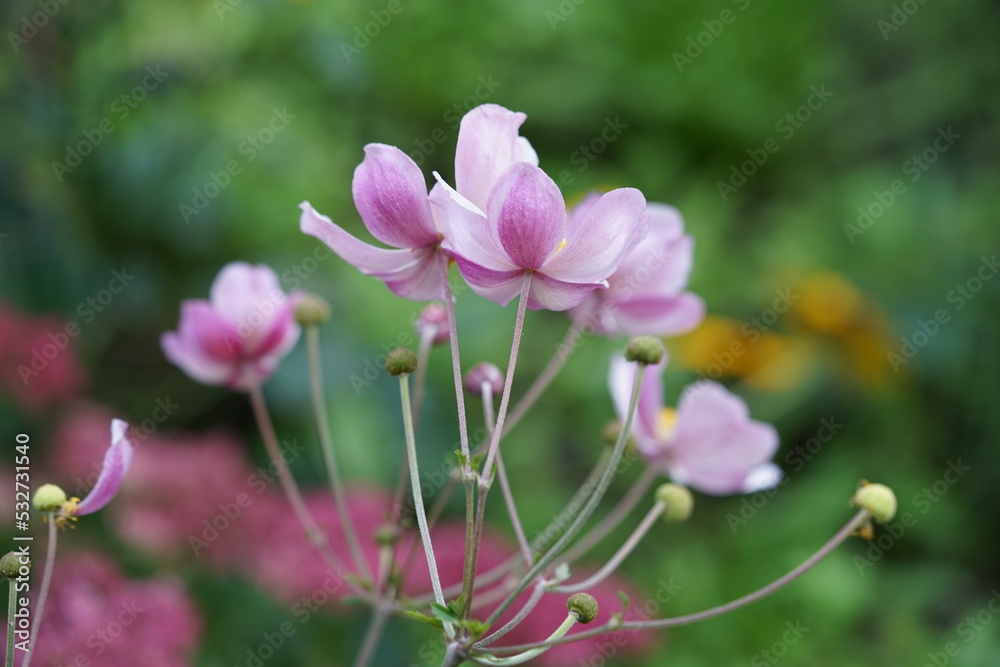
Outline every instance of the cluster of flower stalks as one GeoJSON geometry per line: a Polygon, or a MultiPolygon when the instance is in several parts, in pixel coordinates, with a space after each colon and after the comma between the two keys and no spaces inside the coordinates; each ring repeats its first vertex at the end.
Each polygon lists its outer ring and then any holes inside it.
{"type": "MultiPolygon", "coordinates": [[[[417,322],[420,343],[415,351],[400,348],[387,355],[386,370],[398,380],[406,450],[395,501],[370,545],[353,521],[329,423],[320,360],[320,328],[330,317],[328,304],[313,294],[282,292],[276,274],[266,266],[236,263],[225,266],[211,287],[210,299],[183,302],[178,328],[162,336],[163,353],[194,380],[246,392],[283,491],[309,542],[342,587],[372,610],[354,665],[371,663],[391,616],[410,616],[440,630],[442,664],[514,665],[545,657],[549,648],[614,632],[647,630],[685,624],[733,610],[769,594],[807,571],[852,534],[871,535],[871,520],[886,521],[895,513],[895,497],[885,485],[863,483],[852,499],[858,513],[807,561],[771,584],[732,602],[683,617],[633,620],[626,615],[627,599],[600,611],[592,593],[603,586],[658,520],[685,521],[693,511],[692,491],[715,495],[747,493],[775,486],[782,474],[772,460],[779,443],[774,427],[751,419],[745,403],[716,382],[691,384],[669,408],[660,382],[668,360],[661,338],[693,330],[705,315],[703,300],[686,291],[693,244],[676,209],[647,201],[639,191],[628,187],[586,196],[570,209],[520,130],[526,116],[495,105],[482,105],[463,117],[456,147],[454,186],[435,173],[432,190],[417,165],[396,147],[371,143],[353,178],[353,196],[362,222],[383,247],[362,242],[302,202],[300,226],[361,272],[381,280],[397,297],[428,302],[417,322]],[[519,447],[511,432],[571,356],[559,351],[536,378],[518,379],[518,400],[511,405],[522,332],[531,325],[527,310],[566,311],[568,329],[560,351],[575,348],[583,335],[632,338],[609,366],[608,387],[618,418],[606,432],[610,444],[560,516],[572,517],[544,530],[545,544],[526,539],[504,464],[503,449],[519,447]],[[283,457],[262,388],[304,332],[309,358],[310,382],[318,435],[341,531],[334,540],[313,515],[283,457]],[[455,475],[428,510],[421,489],[417,433],[430,349],[450,345],[460,446],[455,475]],[[489,364],[462,365],[451,280],[456,269],[475,294],[504,306],[517,299],[507,371],[489,364]],[[460,583],[443,585],[434,543],[435,526],[449,497],[461,486],[465,492],[464,558],[460,583]],[[516,555],[483,571],[485,509],[497,485],[519,546],[516,555]],[[577,561],[622,523],[641,502],[650,509],[605,565],[583,577],[577,561]],[[590,524],[629,446],[641,455],[646,469],[602,520],[590,524]],[[408,572],[421,548],[432,588],[424,597],[403,590],[408,572]],[[467,426],[467,396],[483,413],[487,436],[474,442],[467,426]],[[523,623],[535,608],[555,598],[565,602],[565,615],[532,618],[527,641],[523,623]],[[401,512],[408,489],[412,497],[412,514],[401,512]],[[420,540],[408,539],[414,516],[420,540]]],[[[133,453],[124,422],[115,419],[103,470],[93,491],[81,502],[49,484],[36,490],[33,503],[49,520],[48,552],[33,616],[35,624],[22,665],[29,667],[33,640],[43,616],[59,527],[109,503],[123,482],[133,453]]],[[[2,569],[12,579],[24,574],[26,565],[10,554],[2,569]]]]}

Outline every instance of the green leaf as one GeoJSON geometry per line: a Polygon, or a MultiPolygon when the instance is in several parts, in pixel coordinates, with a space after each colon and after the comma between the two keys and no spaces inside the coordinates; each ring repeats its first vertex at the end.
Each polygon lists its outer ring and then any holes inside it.
{"type": "Polygon", "coordinates": [[[626,594],[621,591],[617,591],[617,593],[622,602],[622,611],[623,613],[627,611],[630,603],[629,598],[626,594]]]}
{"type": "Polygon", "coordinates": [[[450,605],[446,607],[437,603],[431,603],[430,605],[433,616],[439,619],[443,622],[447,622],[455,624],[460,623],[461,617],[450,605]]]}
{"type": "Polygon", "coordinates": [[[404,614],[421,622],[439,629],[443,631],[444,625],[440,619],[432,617],[416,611],[409,610],[405,610],[404,614]]]}

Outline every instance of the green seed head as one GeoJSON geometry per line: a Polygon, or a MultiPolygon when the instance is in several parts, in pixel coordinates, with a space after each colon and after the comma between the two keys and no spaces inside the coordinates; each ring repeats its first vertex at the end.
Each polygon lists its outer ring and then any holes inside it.
{"type": "Polygon", "coordinates": [[[624,351],[624,356],[628,361],[639,363],[645,365],[654,365],[658,363],[663,359],[665,352],[662,342],[658,338],[651,336],[638,336],[629,340],[624,351]]]}
{"type": "Polygon", "coordinates": [[[674,483],[668,483],[660,486],[656,492],[656,500],[665,504],[663,515],[664,520],[671,523],[684,522],[691,516],[693,509],[693,496],[688,488],[674,483]]]}
{"type": "Polygon", "coordinates": [[[851,505],[867,510],[873,519],[879,523],[886,523],[895,516],[897,509],[897,500],[893,491],[886,485],[875,483],[863,483],[851,500],[851,505]]]}
{"type": "Polygon", "coordinates": [[[305,293],[299,297],[298,301],[295,306],[294,313],[295,319],[298,324],[302,326],[314,326],[319,325],[327,321],[331,314],[331,309],[327,301],[320,296],[310,293],[305,293]]]}
{"type": "MultiPolygon", "coordinates": [[[[0,573],[9,579],[13,579],[19,576],[22,565],[22,555],[17,552],[11,551],[0,558],[0,573]]],[[[24,565],[30,565],[25,558],[24,565]]]]}
{"type": "Polygon", "coordinates": [[[413,373],[417,367],[417,360],[414,352],[406,348],[397,348],[388,354],[385,364],[385,368],[390,375],[397,376],[413,373]]]}
{"type": "Polygon", "coordinates": [[[44,484],[35,491],[33,498],[33,504],[36,509],[42,511],[53,511],[60,509],[67,500],[65,492],[58,486],[51,484],[44,484]]]}
{"type": "Polygon", "coordinates": [[[599,606],[596,600],[592,595],[585,593],[577,593],[570,596],[567,601],[567,609],[577,617],[578,623],[587,624],[595,620],[599,611],[599,606]]]}

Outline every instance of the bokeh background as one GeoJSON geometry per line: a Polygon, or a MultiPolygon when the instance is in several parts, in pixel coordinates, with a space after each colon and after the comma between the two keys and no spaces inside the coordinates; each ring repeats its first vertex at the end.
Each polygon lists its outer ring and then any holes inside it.
{"type": "MultiPolygon", "coordinates": [[[[67,463],[87,435],[74,419],[103,411],[142,424],[164,399],[175,404],[149,439],[165,450],[163,470],[189,480],[166,486],[136,530],[155,533],[142,549],[126,538],[112,512],[91,517],[62,541],[67,565],[99,557],[129,591],[168,586],[180,650],[195,665],[247,665],[249,649],[290,615],[289,603],[249,578],[193,554],[182,531],[172,545],[157,542],[153,523],[179,510],[178,487],[209,488],[222,473],[198,452],[223,440],[243,466],[265,461],[245,397],[194,383],[164,360],[157,337],[176,324],[180,299],[204,297],[217,270],[229,261],[266,262],[283,276],[283,286],[321,293],[334,307],[323,340],[331,416],[347,475],[367,490],[392,487],[402,447],[397,393],[384,376],[361,388],[350,380],[406,334],[418,305],[397,299],[298,232],[298,203],[305,199],[351,231],[365,233],[351,201],[350,179],[367,142],[392,143],[451,180],[458,117],[477,103],[497,103],[529,115],[523,130],[570,201],[591,189],[631,186],[679,208],[697,244],[691,286],[709,305],[704,327],[669,343],[668,398],[697,376],[718,377],[747,400],[756,418],[777,424],[787,482],[767,497],[698,497],[695,518],[684,527],[659,527],[621,570],[633,589],[651,597],[664,577],[682,586],[661,613],[687,613],[737,597],[791,569],[849,517],[846,501],[861,478],[889,483],[913,521],[874,549],[854,539],[807,577],[750,609],[667,633],[611,660],[622,665],[987,665],[1000,663],[997,468],[1000,280],[996,279],[1000,70],[1000,12],[995,2],[739,2],[671,3],[575,1],[446,3],[441,0],[302,1],[230,0],[147,3],[15,0],[3,6],[0,265],[2,309],[4,485],[11,487],[14,434],[30,433],[34,480],[75,484],[67,463]],[[71,321],[80,326],[69,347],[26,381],[17,370],[71,321]],[[581,152],[611,126],[618,127],[593,159],[581,152]],[[782,641],[787,622],[809,628],[794,644],[782,641]],[[105,293],[117,270],[131,277],[119,294],[105,293]],[[770,312],[782,294],[793,296],[785,313],[770,312]]],[[[613,416],[605,379],[608,359],[623,343],[589,338],[530,416],[505,443],[506,460],[530,535],[562,507],[601,451],[600,428],[613,416]]],[[[349,664],[367,617],[361,610],[319,613],[266,662],[270,665],[349,664]]],[[[464,361],[506,362],[514,312],[465,293],[458,303],[464,361]]],[[[433,352],[420,456],[426,469],[438,469],[455,446],[455,421],[447,351],[433,352]]],[[[283,438],[313,445],[303,351],[298,349],[266,388],[283,438]]],[[[554,352],[568,321],[556,312],[529,316],[515,391],[523,390],[554,352]]],[[[415,652],[430,635],[426,628],[394,621],[377,664],[430,664],[415,652]]],[[[319,456],[312,446],[293,466],[308,487],[321,484],[319,456]]],[[[510,533],[499,501],[489,514],[498,533],[510,533]]],[[[113,664],[92,646],[79,648],[95,664],[113,664]]],[[[621,496],[637,469],[623,474],[610,496],[621,496]]],[[[628,526],[594,554],[609,556],[628,526]]],[[[111,614],[109,603],[87,613],[111,614]]]]}

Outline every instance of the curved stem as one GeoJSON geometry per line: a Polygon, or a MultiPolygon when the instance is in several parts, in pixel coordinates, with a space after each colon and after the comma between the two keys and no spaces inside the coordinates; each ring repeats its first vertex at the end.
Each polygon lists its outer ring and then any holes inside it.
{"type": "Polygon", "coordinates": [[[582,329],[572,324],[557,347],[556,352],[538,377],[510,411],[507,428],[508,433],[518,424],[557,375],[570,356],[570,351],[576,347],[578,342],[582,337],[582,329]]]}
{"type": "MultiPolygon", "coordinates": [[[[419,474],[408,382],[408,376],[404,374],[399,376],[402,409],[408,461],[410,469],[410,476],[415,510],[436,603],[445,606],[445,599],[443,595],[436,561],[424,507],[419,474]]],[[[445,622],[445,630],[450,639],[454,635],[454,629],[451,623],[445,622]]]]}
{"type": "Polygon", "coordinates": [[[277,474],[280,485],[307,537],[339,579],[346,583],[356,595],[366,600],[371,600],[367,592],[346,576],[346,569],[342,561],[332,550],[326,535],[318,526],[305,504],[298,486],[290,472],[287,464],[280,450],[276,433],[273,426],[261,388],[258,384],[254,384],[248,389],[254,415],[266,449],[277,474]]]}
{"type": "MultiPolygon", "coordinates": [[[[506,472],[502,454],[498,454],[497,461],[497,471],[502,493],[519,546],[526,563],[530,565],[532,561],[532,552],[527,540],[517,509],[506,472]]],[[[487,430],[491,435],[495,428],[493,412],[493,396],[491,383],[487,381],[482,383],[481,390],[484,413],[484,420],[487,430]]]]}
{"type": "Polygon", "coordinates": [[[622,428],[607,465],[602,474],[596,487],[573,522],[554,545],[541,557],[523,578],[507,598],[498,606],[487,620],[487,624],[493,623],[511,605],[518,595],[548,567],[565,549],[587,521],[602,498],[612,481],[631,432],[631,427],[638,401],[642,380],[645,370],[645,365],[637,365],[629,406],[622,428]]]}
{"type": "Polygon", "coordinates": [[[38,598],[36,602],[27,650],[22,661],[21,667],[29,667],[32,657],[39,630],[43,617],[54,568],[58,532],[56,522],[55,512],[49,511],[46,517],[48,524],[48,540],[42,580],[40,586],[38,598]]]}
{"type": "Polygon", "coordinates": [[[471,550],[466,552],[466,571],[467,577],[463,578],[463,597],[466,602],[465,611],[467,617],[471,610],[475,587],[475,574],[484,527],[486,500],[492,482],[494,462],[499,451],[499,442],[502,435],[514,377],[531,283],[532,272],[525,272],[522,283],[509,360],[495,428],[491,434],[490,443],[485,462],[478,480],[479,493],[471,550]]]}
{"type": "Polygon", "coordinates": [[[498,630],[473,645],[473,648],[484,648],[508,633],[523,621],[537,605],[546,592],[545,582],[540,581],[535,587],[531,595],[524,605],[513,618],[498,630]]]}
{"type": "Polygon", "coordinates": [[[658,474],[654,469],[647,467],[618,503],[592,530],[587,533],[575,544],[566,551],[562,561],[568,563],[576,561],[602,540],[624,520],[640,502],[655,480],[658,474]]]}
{"type": "Polygon", "coordinates": [[[815,553],[800,565],[785,575],[765,586],[736,600],[703,611],[672,618],[644,621],[610,622],[592,630],[579,633],[570,638],[553,641],[535,642],[512,646],[498,647],[490,650],[496,652],[515,652],[562,644],[593,637],[609,632],[624,630],[631,631],[668,628],[690,624],[729,612],[756,601],[776,591],[804,574],[826,557],[843,542],[859,527],[869,520],[870,516],[866,510],[861,510],[825,544],[815,553]]]}
{"type": "Polygon", "coordinates": [[[502,658],[490,655],[475,655],[470,657],[476,662],[480,664],[504,666],[521,664],[530,660],[545,652],[552,645],[546,642],[556,642],[561,638],[574,626],[577,621],[577,617],[574,613],[570,612],[564,621],[550,636],[547,640],[538,647],[527,650],[522,653],[505,658],[502,658]]]}
{"type": "Polygon", "coordinates": [[[657,501],[626,541],[605,565],[590,577],[583,581],[576,583],[557,586],[550,589],[552,592],[568,594],[585,591],[589,588],[598,584],[614,572],[648,532],[654,523],[661,517],[666,506],[663,502],[657,501]]]}
{"type": "Polygon", "coordinates": [[[326,401],[323,383],[322,361],[318,326],[313,325],[305,327],[312,403],[325,466],[327,470],[331,490],[342,529],[356,568],[363,576],[372,579],[372,572],[362,550],[356,529],[348,507],[346,492],[335,453],[326,412],[326,401]]]}
{"type": "Polygon", "coordinates": [[[378,640],[381,636],[386,624],[389,615],[386,609],[378,607],[373,610],[371,619],[366,629],[359,652],[353,664],[356,667],[367,667],[373,658],[378,644],[378,640]]]}

